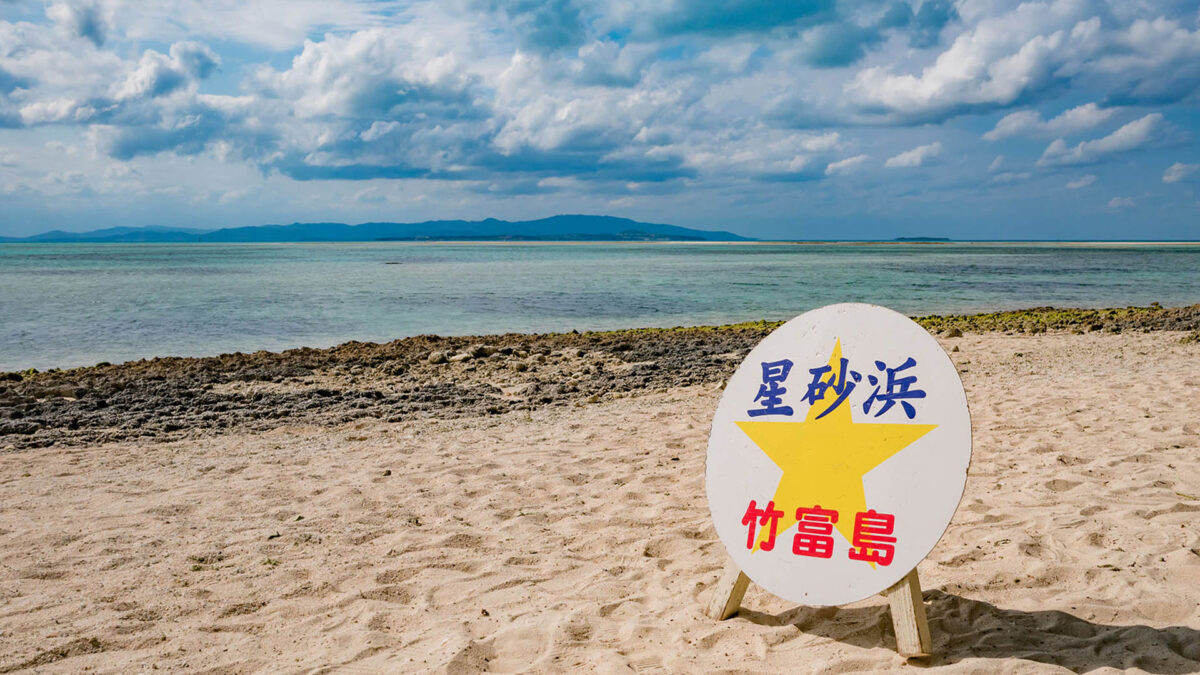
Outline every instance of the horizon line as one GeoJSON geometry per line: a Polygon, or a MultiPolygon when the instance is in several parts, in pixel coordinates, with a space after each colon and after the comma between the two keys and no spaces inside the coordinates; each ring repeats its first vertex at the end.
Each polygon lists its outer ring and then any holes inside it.
{"type": "Polygon", "coordinates": [[[899,237],[892,239],[769,239],[747,238],[741,241],[707,240],[653,240],[605,239],[587,240],[559,239],[510,239],[494,238],[466,239],[431,237],[417,239],[333,240],[255,241],[144,241],[28,241],[29,237],[0,237],[0,245],[63,245],[67,244],[110,245],[185,245],[194,244],[217,245],[308,244],[466,244],[475,243],[498,244],[670,244],[725,245],[788,244],[873,244],[934,245],[988,243],[1021,244],[1090,243],[1122,244],[1200,244],[1200,239],[968,239],[899,237]]]}

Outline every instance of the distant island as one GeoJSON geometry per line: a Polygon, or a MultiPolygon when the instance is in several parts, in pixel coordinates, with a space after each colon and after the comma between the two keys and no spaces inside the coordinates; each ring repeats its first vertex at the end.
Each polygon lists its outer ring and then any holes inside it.
{"type": "Polygon", "coordinates": [[[589,215],[558,215],[542,219],[525,221],[506,221],[491,218],[479,221],[447,220],[413,223],[371,222],[354,225],[339,223],[293,223],[289,225],[265,225],[205,230],[155,226],[137,227],[116,227],[76,233],[57,230],[27,237],[0,237],[0,243],[63,243],[184,243],[189,242],[242,243],[417,241],[714,241],[725,242],[754,240],[730,232],[702,230],[664,224],[646,223],[618,217],[589,215]]]}
{"type": "Polygon", "coordinates": [[[950,242],[951,238],[942,237],[916,236],[914,237],[898,237],[892,240],[896,242],[913,243],[927,243],[950,242]]]}

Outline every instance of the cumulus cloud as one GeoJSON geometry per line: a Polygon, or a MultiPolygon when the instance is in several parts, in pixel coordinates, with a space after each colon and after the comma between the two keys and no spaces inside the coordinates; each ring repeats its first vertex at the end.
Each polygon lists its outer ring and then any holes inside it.
{"type": "Polygon", "coordinates": [[[582,13],[574,0],[480,0],[477,6],[504,16],[522,47],[540,51],[550,51],[582,44],[586,36],[582,13]]]}
{"type": "Polygon", "coordinates": [[[433,41],[415,45],[382,29],[371,29],[344,36],[329,35],[320,42],[306,41],[303,49],[292,61],[290,68],[284,71],[264,70],[258,74],[257,83],[273,95],[289,102],[295,115],[300,118],[330,117],[381,120],[408,119],[418,115],[441,120],[469,117],[476,113],[472,108],[475,99],[470,90],[476,80],[456,54],[433,41]]]}
{"type": "Polygon", "coordinates": [[[30,80],[18,77],[0,67],[0,94],[7,94],[19,87],[29,87],[30,80]]]}
{"type": "Polygon", "coordinates": [[[1166,169],[1162,178],[1162,183],[1177,183],[1185,180],[1193,173],[1200,169],[1200,164],[1188,164],[1177,162],[1166,169]]]}
{"type": "Polygon", "coordinates": [[[257,0],[250,2],[239,0],[156,0],[152,2],[131,2],[127,0],[94,0],[99,11],[106,19],[110,34],[117,33],[131,41],[171,42],[192,39],[217,40],[282,51],[291,50],[303,44],[304,39],[317,37],[326,32],[346,33],[371,28],[410,22],[420,17],[424,9],[418,2],[406,9],[397,3],[372,0],[257,0]]]}
{"type": "Polygon", "coordinates": [[[118,102],[132,99],[157,97],[169,94],[183,87],[193,80],[207,78],[219,64],[217,56],[206,46],[193,42],[174,43],[169,50],[169,56],[152,50],[144,52],[135,70],[126,77],[114,90],[113,99],[118,102]]]}
{"type": "Polygon", "coordinates": [[[916,122],[938,121],[960,114],[993,110],[1044,97],[1076,80],[1103,82],[1113,103],[1142,103],[1181,99],[1195,93],[1200,83],[1200,30],[1190,31],[1178,21],[1164,17],[1135,20],[1122,29],[1106,30],[1091,3],[1080,0],[1053,0],[1045,2],[1025,2],[1006,12],[982,18],[956,38],[952,44],[918,74],[894,72],[890,67],[877,65],[861,70],[846,90],[863,111],[897,121],[916,122]]]}
{"type": "Polygon", "coordinates": [[[53,2],[47,6],[46,15],[70,35],[86,39],[91,42],[97,47],[101,47],[106,40],[106,26],[98,8],[94,4],[65,2],[53,2]]]}
{"type": "Polygon", "coordinates": [[[1013,136],[1058,136],[1067,135],[1094,128],[1111,118],[1116,111],[1112,109],[1100,108],[1096,103],[1089,103],[1065,111],[1050,120],[1044,120],[1037,111],[1022,111],[1009,114],[1000,120],[993,129],[983,135],[984,140],[994,141],[1013,136]]]}
{"type": "MultiPolygon", "coordinates": [[[[1162,104],[1182,101],[1195,96],[1200,88],[1200,28],[1191,31],[1180,21],[1163,16],[1152,18],[1138,18],[1129,25],[1103,36],[1104,50],[1096,55],[1089,68],[1093,72],[1111,79],[1109,102],[1115,105],[1134,104],[1162,104]]],[[[1189,23],[1196,24],[1194,11],[1189,23]]]]}
{"type": "MultiPolygon", "coordinates": [[[[919,8],[913,13],[912,18],[908,25],[911,30],[910,43],[917,48],[933,47],[938,43],[941,30],[958,16],[954,5],[948,0],[926,0],[920,4],[919,8]]],[[[903,6],[903,3],[898,3],[892,7],[903,6]]]]}
{"type": "Polygon", "coordinates": [[[275,142],[277,131],[254,128],[254,124],[241,115],[233,114],[209,104],[196,101],[172,110],[152,124],[138,125],[104,125],[98,127],[97,143],[111,157],[122,160],[168,152],[185,156],[198,154],[211,149],[220,154],[250,159],[265,157],[275,142]],[[224,144],[224,149],[217,150],[218,144],[224,144]]]}
{"type": "Polygon", "coordinates": [[[578,58],[568,65],[567,69],[571,74],[576,83],[586,86],[622,87],[632,87],[638,84],[654,50],[643,45],[633,44],[622,45],[612,40],[603,39],[594,41],[579,48],[577,54],[578,58]]]}
{"type": "Polygon", "coordinates": [[[328,36],[321,42],[309,42],[287,70],[263,69],[256,80],[295,120],[290,147],[266,164],[297,179],[431,178],[476,180],[490,176],[559,173],[595,179],[623,178],[628,181],[661,181],[695,174],[696,169],[685,167],[682,153],[671,147],[675,135],[654,130],[653,115],[680,102],[679,92],[628,91],[626,87],[548,88],[544,78],[559,78],[563,71],[546,68],[546,56],[517,51],[503,68],[480,71],[480,60],[465,57],[463,45],[452,40],[412,40],[408,29],[372,29],[344,37],[328,36]]]}
{"type": "MultiPolygon", "coordinates": [[[[1171,112],[1194,101],[1200,76],[1200,38],[1193,15],[1171,5],[1093,0],[1034,0],[1004,3],[900,0],[886,4],[816,1],[735,0],[729,3],[635,0],[601,3],[579,0],[464,0],[375,3],[357,0],[261,0],[252,7],[232,0],[131,3],[126,0],[55,0],[30,21],[0,21],[0,128],[55,126],[39,133],[76,134],[81,147],[123,162],[153,156],[206,156],[274,180],[438,180],[439,190],[499,195],[595,192],[637,197],[686,189],[749,193],[747,185],[814,182],[868,168],[928,167],[954,137],[955,152],[984,167],[993,186],[1030,180],[1029,167],[1086,164],[1159,142],[1169,134],[1164,112],[1179,124],[1191,125],[1189,116],[1171,112]],[[1102,138],[1080,142],[1071,135],[1113,123],[1123,106],[1152,102],[1156,110],[1102,138]],[[976,122],[940,125],[958,114],[994,113],[1001,119],[979,139],[976,122]],[[1041,155],[1018,139],[1057,138],[1041,155]],[[912,148],[889,156],[868,148],[912,148]]],[[[949,170],[890,175],[888,188],[918,194],[945,181],[949,170]]],[[[368,203],[378,193],[366,191],[338,203],[368,203]]]]}
{"type": "Polygon", "coordinates": [[[827,176],[848,174],[857,171],[870,158],[865,153],[855,156],[829,163],[826,167],[825,172],[827,176]]]}
{"type": "Polygon", "coordinates": [[[209,46],[193,41],[185,41],[173,43],[169,49],[169,53],[173,63],[189,76],[198,79],[204,79],[210,76],[220,65],[220,59],[209,46]]]}
{"type": "Polygon", "coordinates": [[[863,105],[913,120],[936,120],[971,110],[988,110],[1011,104],[1031,90],[1039,90],[1052,84],[1057,77],[1053,61],[1066,43],[1085,41],[1089,30],[1096,30],[1082,21],[1086,18],[1083,8],[1072,2],[1038,3],[1023,3],[1010,13],[980,20],[973,28],[958,36],[948,49],[918,75],[893,73],[885,66],[876,66],[862,70],[850,85],[850,92],[863,105]]]}
{"type": "Polygon", "coordinates": [[[1152,113],[1126,124],[1107,136],[1098,139],[1082,142],[1070,148],[1063,139],[1056,139],[1047,147],[1042,156],[1037,162],[1038,166],[1056,166],[1086,164],[1100,161],[1108,155],[1130,151],[1146,146],[1161,139],[1166,129],[1166,124],[1161,113],[1152,113]]]}
{"type": "Polygon", "coordinates": [[[933,143],[919,146],[891,157],[885,163],[885,168],[901,168],[918,167],[925,163],[928,159],[938,156],[942,151],[942,145],[940,141],[936,141],[933,143]]]}
{"type": "MultiPolygon", "coordinates": [[[[32,126],[48,124],[152,125],[171,113],[171,106],[159,105],[158,100],[186,90],[190,98],[195,99],[197,81],[209,76],[220,62],[211,48],[195,42],[174,43],[167,54],[147,49],[135,64],[101,58],[73,60],[69,57],[50,60],[61,62],[65,69],[81,75],[68,86],[56,86],[54,79],[44,77],[20,93],[19,117],[15,126],[32,126]]],[[[21,52],[26,62],[15,60],[23,68],[51,57],[44,51],[21,52]]]]}
{"type": "Polygon", "coordinates": [[[1097,176],[1093,174],[1087,174],[1075,179],[1068,181],[1066,185],[1067,189],[1076,190],[1086,187],[1092,184],[1097,180],[1097,176]]]}
{"type": "Polygon", "coordinates": [[[1136,205],[1135,201],[1129,197],[1113,197],[1107,204],[1107,208],[1115,210],[1120,209],[1131,208],[1136,205]]]}
{"type": "Polygon", "coordinates": [[[864,56],[868,47],[882,38],[880,34],[871,28],[864,28],[848,22],[838,22],[821,25],[805,31],[801,36],[801,57],[806,64],[821,68],[839,67],[855,63],[864,56]]]}

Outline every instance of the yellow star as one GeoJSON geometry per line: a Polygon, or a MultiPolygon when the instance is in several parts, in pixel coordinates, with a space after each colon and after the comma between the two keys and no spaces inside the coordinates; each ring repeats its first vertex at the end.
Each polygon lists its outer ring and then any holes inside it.
{"type": "MultiPolygon", "coordinates": [[[[831,387],[825,391],[827,396],[811,405],[804,422],[779,422],[751,421],[737,422],[738,427],[784,472],[774,494],[775,508],[785,511],[776,531],[782,533],[795,523],[796,507],[816,507],[838,511],[839,517],[835,527],[848,541],[852,541],[855,514],[867,510],[863,475],[934,429],[936,425],[915,424],[853,423],[848,399],[822,417],[838,398],[831,387]]],[[[838,339],[830,359],[831,370],[822,381],[835,383],[840,370],[841,346],[838,339]]],[[[767,528],[760,528],[754,551],[768,535],[767,528]]]]}

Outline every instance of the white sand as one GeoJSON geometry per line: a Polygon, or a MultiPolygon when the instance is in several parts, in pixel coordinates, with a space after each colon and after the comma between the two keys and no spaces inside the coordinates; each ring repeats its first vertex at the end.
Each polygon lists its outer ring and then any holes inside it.
{"type": "MultiPolygon", "coordinates": [[[[719,388],[673,390],[596,404],[470,420],[393,424],[369,422],[336,429],[294,428],[189,441],[32,450],[0,456],[0,673],[26,665],[45,671],[129,672],[142,670],[376,672],[412,671],[839,672],[901,668],[884,599],[822,610],[795,607],[751,586],[741,616],[717,624],[702,613],[726,556],[709,523],[702,482],[708,426],[719,388]]],[[[966,494],[948,533],[920,568],[939,666],[954,672],[1092,671],[1131,667],[1162,674],[1200,671],[1200,346],[1179,344],[1177,333],[1128,335],[971,336],[943,341],[963,371],[975,425],[975,454],[966,494]]]]}

